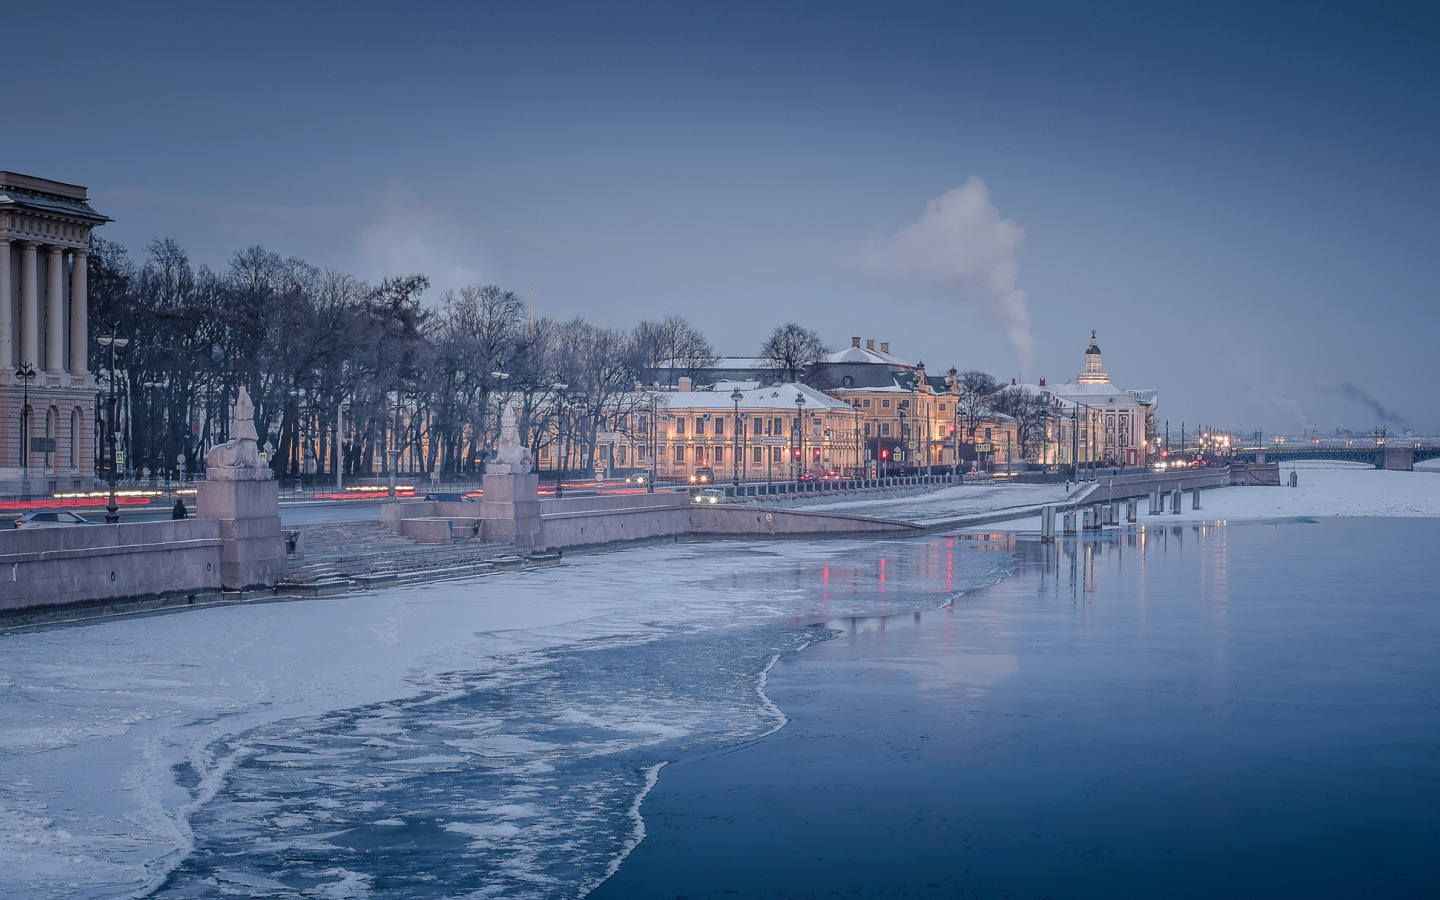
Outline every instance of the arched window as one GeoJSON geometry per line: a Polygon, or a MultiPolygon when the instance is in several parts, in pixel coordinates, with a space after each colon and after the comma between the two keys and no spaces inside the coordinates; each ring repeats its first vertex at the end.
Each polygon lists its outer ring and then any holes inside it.
{"type": "Polygon", "coordinates": [[[78,407],[72,410],[70,429],[69,456],[69,462],[71,469],[78,469],[80,457],[80,438],[81,432],[82,410],[78,407]]]}
{"type": "Polygon", "coordinates": [[[58,410],[52,407],[47,412],[46,418],[45,437],[48,441],[44,457],[45,468],[52,468],[55,463],[54,445],[53,441],[58,432],[58,410]]]}

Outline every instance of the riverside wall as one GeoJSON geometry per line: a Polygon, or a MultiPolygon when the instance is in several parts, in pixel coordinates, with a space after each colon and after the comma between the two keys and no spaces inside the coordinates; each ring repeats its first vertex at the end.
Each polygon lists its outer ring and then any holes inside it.
{"type": "Polygon", "coordinates": [[[919,533],[923,530],[917,525],[885,519],[798,510],[768,509],[763,507],[726,505],[697,506],[689,510],[690,533],[697,536],[718,537],[807,537],[831,535],[858,536],[862,535],[919,533]]]}
{"type": "Polygon", "coordinates": [[[0,531],[0,623],[11,625],[180,605],[221,596],[221,523],[213,518],[109,525],[0,531]]]}

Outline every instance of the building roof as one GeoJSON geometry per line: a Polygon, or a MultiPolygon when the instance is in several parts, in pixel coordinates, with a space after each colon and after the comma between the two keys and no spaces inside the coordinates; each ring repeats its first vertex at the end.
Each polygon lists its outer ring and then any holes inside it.
{"type": "Polygon", "coordinates": [[[1078,402],[1093,406],[1102,405],[1123,405],[1154,406],[1158,398],[1158,392],[1153,390],[1130,391],[1119,388],[1109,383],[1086,383],[1067,382],[1049,384],[1043,387],[1032,384],[1020,385],[1035,393],[1047,392],[1063,406],[1068,407],[1078,402]]]}
{"type": "MultiPolygon", "coordinates": [[[[794,410],[796,395],[805,397],[804,409],[808,411],[853,411],[849,405],[826,395],[806,385],[789,383],[758,387],[739,387],[741,398],[739,405],[740,410],[794,410]]],[[[692,411],[701,412],[734,410],[735,404],[731,396],[736,387],[725,390],[671,391],[655,392],[660,399],[660,408],[672,411],[692,411]]]]}
{"type": "Polygon", "coordinates": [[[96,224],[112,221],[92,208],[87,201],[86,188],[10,172],[0,172],[0,209],[29,209],[39,212],[63,215],[86,220],[96,224]]]}

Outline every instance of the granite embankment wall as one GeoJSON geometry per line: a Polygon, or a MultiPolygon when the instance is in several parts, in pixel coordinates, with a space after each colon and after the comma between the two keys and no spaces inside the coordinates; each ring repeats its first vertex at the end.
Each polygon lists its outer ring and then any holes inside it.
{"type": "Polygon", "coordinates": [[[802,537],[824,535],[858,535],[919,533],[922,529],[918,526],[893,520],[797,510],[766,509],[762,507],[730,505],[697,506],[690,510],[689,520],[691,533],[697,536],[720,537],[802,537]]]}
{"type": "Polygon", "coordinates": [[[184,520],[76,527],[23,529],[0,532],[0,622],[13,625],[101,612],[121,612],[175,605],[218,597],[221,590],[221,522],[211,519],[184,520]],[[67,615],[54,615],[63,606],[67,615]]]}
{"type": "Polygon", "coordinates": [[[689,533],[691,527],[689,494],[683,492],[671,492],[548,499],[540,501],[541,535],[546,549],[556,549],[677,536],[689,533]]]}

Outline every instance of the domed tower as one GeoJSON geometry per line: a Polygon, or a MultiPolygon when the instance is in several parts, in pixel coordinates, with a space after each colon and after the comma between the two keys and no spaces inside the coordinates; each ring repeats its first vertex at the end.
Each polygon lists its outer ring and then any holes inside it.
{"type": "Polygon", "coordinates": [[[1081,384],[1108,384],[1110,380],[1107,374],[1102,371],[1102,356],[1096,340],[1096,332],[1092,330],[1089,346],[1085,352],[1083,372],[1077,376],[1077,382],[1081,384]]]}

